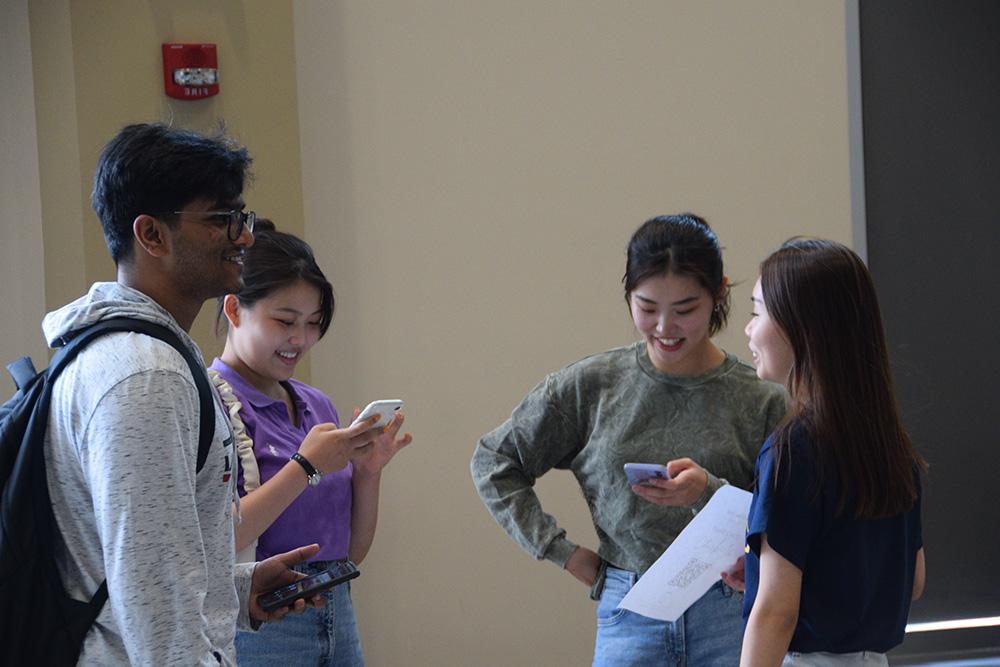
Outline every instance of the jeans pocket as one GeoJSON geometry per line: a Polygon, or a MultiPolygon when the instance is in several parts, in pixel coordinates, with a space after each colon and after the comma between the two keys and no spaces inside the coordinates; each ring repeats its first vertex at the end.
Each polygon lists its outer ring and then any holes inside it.
{"type": "Polygon", "coordinates": [[[602,627],[617,624],[628,612],[624,609],[620,609],[619,605],[631,586],[631,582],[629,573],[609,567],[604,572],[604,585],[597,605],[597,626],[602,627]]]}
{"type": "Polygon", "coordinates": [[[613,607],[603,609],[599,604],[597,614],[597,623],[598,627],[605,627],[617,624],[628,612],[624,609],[613,607]]]}
{"type": "Polygon", "coordinates": [[[724,597],[728,598],[737,595],[741,595],[742,593],[731,587],[723,582],[718,582],[721,586],[721,591],[724,597]]]}

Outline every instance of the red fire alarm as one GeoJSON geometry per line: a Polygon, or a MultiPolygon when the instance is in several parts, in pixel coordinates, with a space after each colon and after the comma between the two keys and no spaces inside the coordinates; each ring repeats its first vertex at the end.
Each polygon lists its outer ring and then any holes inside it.
{"type": "Polygon", "coordinates": [[[162,44],[165,91],[169,97],[188,100],[200,99],[216,95],[219,91],[219,83],[216,44],[162,44]]]}

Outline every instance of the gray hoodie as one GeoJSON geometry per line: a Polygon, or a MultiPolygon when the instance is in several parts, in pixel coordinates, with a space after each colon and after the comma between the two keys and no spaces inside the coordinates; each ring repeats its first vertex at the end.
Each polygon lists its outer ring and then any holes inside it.
{"type": "MultiPolygon", "coordinates": [[[[67,367],[55,385],[45,445],[49,490],[63,545],[57,548],[57,559],[67,591],[77,599],[88,600],[105,577],[108,581],[109,599],[86,638],[80,665],[235,665],[234,635],[238,614],[246,625],[246,609],[253,564],[234,572],[232,434],[223,412],[217,405],[215,435],[204,469],[196,474],[199,427],[199,395],[184,358],[165,342],[136,333],[114,333],[95,340],[67,367]]],[[[42,330],[51,346],[64,334],[110,317],[134,317],[170,327],[201,359],[199,348],[165,309],[144,294],[116,283],[95,283],[87,295],[45,317],[42,330]]]]}

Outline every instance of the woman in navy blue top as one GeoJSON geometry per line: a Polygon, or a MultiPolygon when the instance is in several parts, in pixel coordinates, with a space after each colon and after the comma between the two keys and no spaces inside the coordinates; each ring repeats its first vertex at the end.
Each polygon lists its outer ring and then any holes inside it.
{"type": "Polygon", "coordinates": [[[922,593],[925,571],[920,522],[921,474],[927,468],[900,423],[889,367],[883,324],[870,274],[856,254],[841,244],[825,240],[792,239],[761,263],[761,274],[753,292],[754,313],[746,331],[758,376],[785,384],[791,397],[790,412],[762,448],[757,461],[757,480],[748,523],[744,612],[746,627],[741,659],[743,667],[787,665],[888,665],[884,653],[901,642],[911,601],[922,593]]]}

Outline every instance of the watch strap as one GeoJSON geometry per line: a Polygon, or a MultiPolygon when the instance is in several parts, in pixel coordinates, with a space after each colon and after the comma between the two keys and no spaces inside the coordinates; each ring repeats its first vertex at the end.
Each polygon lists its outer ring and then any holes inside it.
{"type": "Polygon", "coordinates": [[[291,456],[291,460],[296,461],[304,470],[307,476],[309,485],[315,486],[319,481],[323,474],[317,469],[303,456],[297,452],[291,456]]]}

